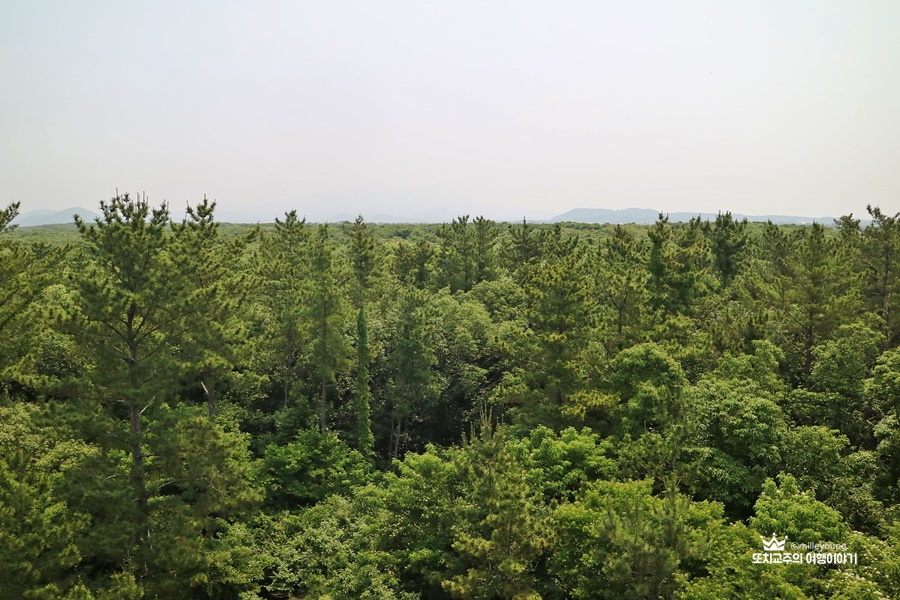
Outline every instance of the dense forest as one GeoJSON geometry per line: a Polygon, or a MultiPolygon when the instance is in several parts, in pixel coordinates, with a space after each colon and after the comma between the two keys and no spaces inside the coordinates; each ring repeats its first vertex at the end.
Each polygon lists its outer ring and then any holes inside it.
{"type": "Polygon", "coordinates": [[[857,600],[892,597],[900,587],[900,221],[871,206],[866,223],[847,215],[828,227],[737,222],[726,212],[713,221],[626,226],[503,224],[464,215],[445,225],[308,224],[291,211],[270,226],[219,225],[212,202],[203,199],[176,223],[167,208],[125,195],[100,204],[102,218],[61,229],[13,230],[18,204],[0,210],[0,598],[91,600],[157,599],[717,599],[728,598],[857,600]],[[806,547],[831,543],[856,557],[839,565],[808,559],[773,565],[762,541],[773,537],[806,547]]]}

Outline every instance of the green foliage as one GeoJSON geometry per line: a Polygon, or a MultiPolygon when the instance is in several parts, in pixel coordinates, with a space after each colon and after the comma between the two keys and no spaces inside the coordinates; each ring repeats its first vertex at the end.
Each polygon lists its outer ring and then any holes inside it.
{"type": "Polygon", "coordinates": [[[296,386],[299,366],[309,343],[304,316],[307,290],[308,266],[306,257],[309,234],[305,226],[305,220],[298,220],[296,211],[287,212],[283,221],[276,218],[274,235],[263,238],[262,245],[265,256],[261,266],[265,274],[264,293],[260,296],[261,346],[257,351],[280,384],[282,408],[287,408],[297,403],[296,386]]]}
{"type": "Polygon", "coordinates": [[[365,309],[360,307],[357,318],[357,372],[355,386],[354,408],[355,426],[353,432],[357,450],[364,455],[371,455],[374,450],[374,438],[371,428],[371,403],[373,398],[369,384],[369,357],[368,334],[365,309]]]}
{"type": "Polygon", "coordinates": [[[429,430],[435,443],[450,444],[456,442],[474,418],[484,398],[489,392],[489,382],[490,368],[496,356],[496,345],[493,339],[494,328],[485,306],[466,295],[453,295],[443,292],[433,298],[432,313],[434,319],[435,369],[444,375],[439,396],[429,411],[419,417],[424,426],[429,430]]]}
{"type": "Polygon", "coordinates": [[[29,334],[43,326],[44,316],[40,310],[35,310],[35,306],[47,287],[58,279],[58,271],[65,255],[69,250],[68,246],[54,247],[42,242],[27,243],[10,239],[9,233],[16,228],[9,223],[18,215],[19,203],[13,203],[4,209],[0,209],[0,380],[21,380],[23,373],[16,363],[22,360],[27,361],[33,349],[29,345],[29,334]]]}
{"type": "Polygon", "coordinates": [[[437,361],[433,306],[429,302],[428,294],[411,287],[402,287],[394,290],[396,303],[387,317],[389,323],[384,355],[378,369],[382,383],[382,410],[386,413],[381,417],[389,422],[388,437],[389,457],[397,459],[410,440],[410,427],[433,403],[438,396],[441,385],[441,377],[431,368],[437,361]]]}
{"type": "Polygon", "coordinates": [[[875,481],[877,497],[888,501],[893,504],[900,498],[900,426],[895,415],[889,415],[876,426],[874,434],[878,442],[876,450],[879,458],[880,468],[875,481]]]}
{"type": "Polygon", "coordinates": [[[839,338],[824,343],[814,348],[815,363],[809,379],[812,389],[823,393],[815,407],[808,410],[805,419],[808,423],[811,419],[838,429],[849,437],[854,445],[872,448],[874,444],[872,433],[873,428],[884,416],[882,404],[865,399],[865,384],[885,339],[881,333],[859,324],[841,326],[838,332],[839,338]]]}
{"type": "Polygon", "coordinates": [[[468,214],[455,219],[448,225],[442,225],[438,233],[439,243],[436,263],[437,283],[438,287],[449,287],[451,291],[467,291],[477,282],[480,273],[485,271],[484,265],[486,261],[490,261],[491,240],[485,238],[485,232],[482,233],[481,248],[477,249],[486,253],[480,258],[482,269],[478,268],[479,255],[476,251],[476,232],[474,226],[470,226],[468,214]]]}
{"type": "Polygon", "coordinates": [[[401,242],[394,247],[393,258],[393,271],[397,279],[406,284],[412,285],[418,289],[424,289],[431,279],[433,270],[432,261],[435,251],[432,243],[423,239],[416,243],[401,242]]]}
{"type": "Polygon", "coordinates": [[[840,512],[853,530],[875,535],[883,533],[886,516],[885,506],[876,496],[876,479],[879,475],[881,467],[876,453],[868,451],[858,451],[841,457],[838,476],[833,482],[825,500],[828,505],[840,512]]]}
{"type": "Polygon", "coordinates": [[[270,445],[266,450],[263,465],[267,490],[267,504],[270,508],[280,510],[296,510],[316,503],[333,494],[345,493],[354,487],[364,484],[369,478],[369,464],[362,454],[350,448],[333,433],[308,430],[299,433],[293,442],[285,446],[270,445]]]}
{"type": "MultiPolygon", "coordinates": [[[[172,393],[179,359],[177,350],[215,343],[219,338],[193,335],[203,322],[191,290],[198,290],[196,277],[202,272],[208,275],[215,269],[175,269],[175,265],[187,256],[189,226],[174,236],[168,232],[168,213],[165,207],[151,211],[145,200],[132,201],[127,195],[100,205],[104,216],[91,226],[75,218],[86,245],[73,278],[78,294],[78,310],[68,321],[93,361],[92,383],[115,425],[125,420],[127,433],[114,430],[102,438],[104,452],[83,465],[109,474],[107,481],[85,492],[101,503],[101,508],[86,508],[99,532],[108,527],[109,538],[92,550],[99,573],[130,572],[146,596],[189,597],[193,590],[216,587],[209,561],[221,520],[248,508],[261,499],[254,487],[244,439],[226,432],[189,408],[170,409],[162,397],[172,393]],[[120,484],[130,482],[130,494],[120,484]],[[127,450],[130,461],[121,460],[127,450]]],[[[212,207],[203,205],[200,229],[208,230],[212,207]]]]}
{"type": "MultiPolygon", "coordinates": [[[[2,371],[3,377],[14,382],[24,394],[33,397],[43,396],[70,399],[75,398],[85,385],[84,374],[90,365],[84,349],[69,336],[60,332],[55,326],[62,316],[74,312],[74,295],[63,284],[53,284],[44,288],[41,294],[18,316],[15,328],[29,328],[28,336],[8,345],[7,363],[2,371]]],[[[16,338],[11,335],[8,340],[16,338]]]]}
{"type": "Polygon", "coordinates": [[[418,592],[425,598],[446,598],[447,594],[441,586],[442,574],[446,564],[445,557],[452,550],[453,530],[456,520],[453,501],[466,491],[462,478],[456,467],[433,447],[429,447],[424,454],[407,453],[402,462],[395,463],[397,472],[385,474],[383,485],[375,492],[387,510],[380,531],[381,537],[379,547],[392,555],[409,589],[418,592]]]}
{"type": "Polygon", "coordinates": [[[664,320],[670,316],[679,314],[693,317],[695,302],[710,292],[715,282],[710,271],[711,256],[708,242],[702,234],[700,219],[693,219],[686,225],[674,231],[667,218],[660,214],[659,220],[647,231],[651,244],[648,269],[650,277],[649,284],[651,307],[658,311],[660,320],[664,320]]]}
{"type": "Polygon", "coordinates": [[[882,334],[860,324],[842,326],[837,333],[838,337],[814,348],[815,362],[810,377],[810,381],[814,388],[821,391],[838,393],[848,400],[858,400],[862,397],[864,381],[880,352],[880,348],[886,339],[882,334]]]}
{"type": "Polygon", "coordinates": [[[489,600],[494,598],[528,600],[541,598],[533,574],[536,562],[550,544],[546,516],[527,483],[525,471],[510,452],[502,430],[493,431],[489,422],[483,422],[479,435],[470,440],[454,457],[454,465],[464,482],[466,490],[456,502],[454,513],[452,552],[445,559],[448,566],[441,585],[454,597],[489,600]]]}
{"type": "Polygon", "coordinates": [[[790,475],[781,475],[777,484],[771,478],[765,482],[762,492],[754,507],[755,516],[750,519],[751,526],[761,535],[770,536],[773,532],[781,536],[785,536],[792,542],[806,543],[824,541],[835,543],[844,542],[849,530],[838,512],[817,501],[811,493],[800,489],[795,478],[790,475]]]}
{"type": "Polygon", "coordinates": [[[685,406],[682,392],[687,383],[681,368],[677,363],[655,344],[642,344],[621,352],[610,364],[613,371],[610,380],[611,391],[619,396],[620,400],[618,431],[637,437],[646,432],[659,432],[677,424],[684,416],[685,406]]]}
{"type": "Polygon", "coordinates": [[[854,530],[872,532],[880,531],[885,516],[883,504],[875,498],[875,482],[880,473],[879,464],[875,454],[868,451],[848,452],[849,439],[836,430],[831,430],[821,426],[802,426],[789,430],[783,441],[783,470],[796,478],[799,486],[814,493],[815,497],[838,511],[854,530]]]}
{"type": "MultiPolygon", "coordinates": [[[[900,334],[900,312],[897,307],[898,295],[900,291],[900,227],[900,214],[890,216],[884,213],[877,207],[867,206],[867,210],[872,219],[862,232],[856,245],[859,259],[865,267],[863,290],[867,305],[877,313],[881,320],[883,331],[890,345],[895,345],[900,334]]],[[[859,233],[857,224],[855,233],[859,233]]]]}
{"type": "Polygon", "coordinates": [[[896,415],[900,415],[900,351],[890,349],[879,356],[870,380],[865,383],[868,402],[876,404],[884,412],[889,411],[896,415]]]}
{"type": "Polygon", "coordinates": [[[341,598],[360,598],[368,600],[414,600],[420,596],[401,590],[390,555],[377,549],[376,544],[383,525],[381,518],[382,508],[364,494],[352,499],[332,496],[299,515],[283,515],[276,518],[264,518],[252,524],[257,537],[251,540],[267,573],[261,587],[268,597],[341,598]]]}
{"type": "Polygon", "coordinates": [[[721,508],[714,504],[692,502],[686,497],[676,494],[659,497],[652,495],[650,481],[598,482],[577,502],[562,505],[555,511],[554,518],[560,537],[548,568],[568,596],[574,598],[642,599],[672,597],[683,574],[700,571],[709,553],[712,537],[722,526],[721,508]]]}
{"type": "Polygon", "coordinates": [[[369,368],[371,358],[369,350],[367,319],[365,309],[365,293],[377,258],[374,239],[360,215],[353,224],[350,250],[352,267],[358,285],[357,344],[357,371],[354,391],[355,395],[353,408],[354,418],[354,427],[353,434],[358,450],[365,455],[371,455],[374,451],[374,438],[371,428],[371,404],[373,399],[369,382],[370,377],[369,368]]]}
{"type": "Polygon", "coordinates": [[[733,281],[740,271],[746,256],[746,248],[748,239],[746,218],[739,222],[734,220],[730,212],[726,212],[724,215],[720,212],[711,226],[708,222],[703,224],[703,230],[709,241],[713,258],[713,265],[722,286],[727,287],[733,281]]]}
{"type": "Polygon", "coordinates": [[[753,343],[754,354],[737,356],[726,354],[719,359],[716,370],[706,375],[687,391],[688,402],[692,407],[696,422],[694,443],[688,452],[699,474],[698,491],[701,497],[722,502],[731,517],[747,517],[764,480],[777,474],[787,428],[782,410],[777,402],[777,394],[783,391],[784,385],[777,375],[779,350],[765,340],[753,343]]]}
{"type": "Polygon", "coordinates": [[[796,250],[785,257],[774,257],[771,264],[771,287],[768,291],[771,308],[771,339],[785,351],[793,380],[804,384],[811,374],[815,358],[814,348],[834,336],[841,325],[853,321],[859,312],[859,278],[844,268],[839,259],[836,241],[826,235],[823,225],[814,224],[810,227],[798,230],[794,236],[793,244],[796,250]]]}
{"type": "Polygon", "coordinates": [[[72,476],[79,461],[93,449],[75,440],[67,440],[57,432],[39,424],[40,417],[36,410],[22,403],[9,406],[0,406],[0,596],[7,598],[70,598],[83,587],[78,568],[83,559],[77,540],[90,528],[90,518],[69,508],[59,490],[72,476]]]}
{"type": "Polygon", "coordinates": [[[320,381],[319,424],[321,431],[329,429],[327,385],[334,381],[337,374],[348,365],[349,344],[343,333],[346,317],[345,302],[338,290],[344,279],[333,259],[334,248],[326,225],[320,225],[310,244],[310,273],[308,303],[304,321],[307,325],[307,339],[311,340],[308,358],[312,365],[316,378],[320,381]]]}
{"type": "Polygon", "coordinates": [[[185,282],[186,305],[196,308],[188,313],[186,332],[179,349],[181,364],[187,378],[197,378],[206,398],[209,418],[213,419],[217,416],[221,382],[230,376],[241,360],[247,335],[247,325],[239,318],[246,295],[253,282],[246,271],[240,268],[241,257],[257,232],[253,229],[245,236],[228,240],[220,239],[219,225],[214,219],[215,203],[205,199],[195,207],[187,206],[187,213],[184,223],[172,223],[175,251],[178,256],[193,258],[182,262],[181,269],[185,282]]]}
{"type": "MultiPolygon", "coordinates": [[[[760,534],[739,522],[716,531],[711,537],[709,560],[705,566],[706,574],[686,581],[684,587],[673,596],[680,600],[718,600],[722,598],[777,598],[787,600],[810,600],[815,596],[807,594],[804,584],[819,579],[814,570],[804,565],[782,565],[778,568],[752,564],[751,559],[754,552],[760,552],[760,534]]],[[[771,532],[764,537],[770,537],[771,532]]]]}
{"type": "Polygon", "coordinates": [[[526,301],[524,293],[521,287],[509,279],[500,279],[493,281],[483,281],[475,285],[467,297],[475,299],[487,310],[494,322],[514,321],[520,316],[526,301]]]}
{"type": "Polygon", "coordinates": [[[781,461],[787,430],[781,410],[771,396],[758,389],[751,380],[710,379],[701,381],[691,390],[690,398],[698,413],[698,446],[695,450],[701,475],[703,479],[700,490],[703,497],[721,502],[725,505],[730,515],[743,517],[748,515],[764,479],[775,476],[781,461]]]}
{"type": "Polygon", "coordinates": [[[784,356],[780,349],[768,341],[758,340],[751,343],[752,353],[735,356],[727,353],[719,359],[713,376],[718,379],[731,380],[740,380],[742,384],[752,386],[760,393],[774,395],[785,391],[786,385],[779,375],[778,371],[780,363],[784,360],[784,356]]]}
{"type": "Polygon", "coordinates": [[[358,216],[351,227],[350,251],[351,265],[358,289],[358,305],[362,306],[365,292],[368,286],[369,281],[372,276],[378,256],[376,250],[374,238],[362,216],[358,216]]]}
{"type": "Polygon", "coordinates": [[[517,323],[507,330],[511,333],[508,343],[513,365],[495,394],[493,401],[517,405],[518,418],[532,426],[542,422],[557,426],[570,409],[573,398],[582,387],[584,354],[590,342],[590,304],[586,278],[581,271],[579,255],[569,254],[551,262],[541,263],[540,268],[530,271],[523,285],[525,295],[524,322],[517,323]]]}
{"type": "Polygon", "coordinates": [[[19,214],[20,202],[12,202],[4,209],[0,209],[0,234],[2,234],[11,231],[17,227],[16,225],[12,225],[11,223],[19,214]]]}
{"type": "Polygon", "coordinates": [[[841,466],[841,458],[849,443],[846,437],[835,430],[830,430],[821,426],[801,426],[788,431],[783,441],[784,463],[784,471],[794,476],[801,488],[812,492],[820,498],[840,472],[841,466]]]}
{"type": "Polygon", "coordinates": [[[0,212],[0,597],[80,599],[473,598],[880,598],[900,587],[897,517],[900,497],[900,318],[896,310],[898,220],[871,209],[871,226],[845,216],[833,229],[736,223],[728,212],[713,221],[632,226],[498,224],[465,215],[444,226],[347,224],[310,227],[292,211],[272,225],[220,227],[213,202],[204,200],[173,224],[166,209],[123,196],[101,204],[102,217],[71,230],[9,231],[16,204],[0,212]],[[856,565],[756,565],[750,559],[772,533],[798,541],[846,543],[861,559],[856,565]],[[503,425],[481,418],[490,405],[503,425]]]}
{"type": "Polygon", "coordinates": [[[606,239],[598,246],[595,271],[595,294],[600,301],[600,319],[603,330],[607,332],[605,344],[608,352],[611,356],[641,340],[641,323],[643,314],[647,309],[647,288],[648,274],[645,267],[647,259],[644,244],[633,236],[624,227],[616,226],[611,236],[606,239]]]}
{"type": "Polygon", "coordinates": [[[897,422],[900,417],[900,404],[897,397],[900,392],[900,352],[892,349],[883,353],[878,359],[871,378],[865,383],[866,399],[873,413],[885,415],[874,428],[873,432],[882,469],[876,482],[879,497],[893,501],[900,499],[900,462],[900,427],[897,422]]]}
{"type": "Polygon", "coordinates": [[[598,435],[585,428],[579,432],[571,427],[557,434],[548,428],[541,426],[531,431],[528,437],[515,444],[514,449],[526,469],[530,486],[543,494],[545,502],[559,502],[572,501],[594,481],[611,478],[618,471],[615,462],[608,456],[611,450],[608,442],[604,443],[598,435]]]}
{"type": "MultiPolygon", "coordinates": [[[[130,473],[135,501],[141,520],[149,516],[149,492],[147,487],[144,442],[144,410],[160,403],[160,396],[173,382],[157,374],[175,372],[175,348],[183,339],[188,316],[197,309],[187,302],[184,279],[176,274],[179,257],[168,232],[169,216],[166,206],[151,210],[146,200],[133,200],[127,195],[100,204],[103,216],[90,226],[76,216],[76,224],[84,241],[84,252],[77,257],[76,270],[72,276],[79,298],[76,312],[70,316],[69,328],[88,349],[96,364],[93,380],[115,419],[127,419],[131,460],[130,473]]],[[[146,533],[140,533],[141,547],[146,547],[146,533]]]]}
{"type": "Polygon", "coordinates": [[[673,485],[684,488],[690,487],[695,477],[694,468],[688,464],[686,452],[696,426],[693,416],[688,409],[684,392],[687,383],[680,365],[655,344],[641,344],[621,352],[611,363],[612,372],[609,378],[609,388],[619,400],[613,411],[611,427],[615,441],[614,447],[621,478],[636,479],[653,478],[658,490],[673,485]]]}
{"type": "Polygon", "coordinates": [[[520,283],[532,266],[538,262],[541,253],[538,239],[538,235],[534,225],[528,224],[524,218],[520,226],[508,225],[508,232],[509,244],[506,248],[507,262],[512,265],[520,283]]]}

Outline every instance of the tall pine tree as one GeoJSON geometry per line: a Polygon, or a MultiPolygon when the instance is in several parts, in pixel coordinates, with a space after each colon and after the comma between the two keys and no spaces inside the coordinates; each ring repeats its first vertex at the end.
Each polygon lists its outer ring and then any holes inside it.
{"type": "Polygon", "coordinates": [[[358,450],[368,456],[374,451],[374,439],[371,429],[371,407],[372,395],[369,383],[369,353],[367,320],[365,306],[365,294],[375,261],[375,248],[374,239],[361,216],[357,216],[351,231],[351,260],[357,287],[357,374],[355,384],[355,394],[353,411],[355,419],[354,428],[354,436],[358,450]]]}

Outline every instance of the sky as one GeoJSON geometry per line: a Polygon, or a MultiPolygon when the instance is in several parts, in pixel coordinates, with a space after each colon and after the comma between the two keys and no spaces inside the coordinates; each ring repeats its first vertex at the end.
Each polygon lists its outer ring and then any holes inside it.
{"type": "Polygon", "coordinates": [[[157,1],[153,2],[5,0],[0,4],[0,205],[20,200],[22,212],[78,206],[96,210],[99,201],[127,191],[178,207],[212,197],[220,210],[266,219],[292,209],[315,220],[344,215],[480,214],[499,219],[544,218],[580,207],[814,216],[864,215],[867,203],[893,214],[900,209],[900,3],[894,0],[689,1],[464,1],[157,1]]]}

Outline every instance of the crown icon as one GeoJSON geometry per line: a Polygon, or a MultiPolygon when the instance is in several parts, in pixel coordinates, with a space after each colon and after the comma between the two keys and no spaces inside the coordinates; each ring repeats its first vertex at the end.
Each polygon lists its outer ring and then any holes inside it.
{"type": "Polygon", "coordinates": [[[773,532],[771,539],[767,541],[763,536],[759,536],[762,541],[765,552],[783,552],[787,538],[786,536],[783,540],[779,540],[773,532]]]}

